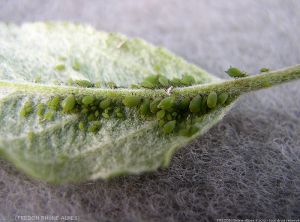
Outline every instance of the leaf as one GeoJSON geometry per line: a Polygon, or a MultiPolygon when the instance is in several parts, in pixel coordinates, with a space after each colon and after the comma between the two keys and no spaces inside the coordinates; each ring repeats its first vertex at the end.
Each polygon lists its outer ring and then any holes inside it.
{"type": "MultiPolygon", "coordinates": [[[[122,174],[136,174],[168,166],[173,153],[178,149],[205,132],[220,120],[230,109],[240,94],[267,87],[300,77],[300,67],[296,66],[288,69],[234,80],[224,81],[185,61],[162,48],[155,47],[137,38],[129,39],[121,34],[98,32],[89,26],[66,23],[33,23],[20,26],[0,24],[0,153],[22,170],[33,177],[55,183],[107,178],[122,174]],[[222,96],[219,105],[193,119],[193,126],[173,132],[177,123],[172,120],[163,129],[155,118],[141,115],[150,112],[150,101],[169,97],[165,90],[155,88],[149,75],[161,74],[156,81],[166,87],[171,82],[181,85],[176,79],[183,79],[182,87],[175,87],[169,92],[175,98],[191,99],[198,95],[206,95],[213,92],[222,96]],[[84,100],[81,108],[92,109],[90,105],[96,98],[101,98],[102,117],[81,118],[82,109],[72,113],[74,106],[74,97],[84,100]],[[146,79],[153,89],[128,89],[132,84],[139,85],[146,79]],[[105,111],[111,104],[115,104],[114,111],[117,118],[112,118],[110,113],[105,111]],[[183,85],[197,83],[187,88],[183,85]]],[[[168,113],[170,106],[175,100],[169,98],[161,105],[168,113]]],[[[215,93],[210,104],[216,104],[215,93]]],[[[201,101],[205,105],[204,96],[201,101]]]]}

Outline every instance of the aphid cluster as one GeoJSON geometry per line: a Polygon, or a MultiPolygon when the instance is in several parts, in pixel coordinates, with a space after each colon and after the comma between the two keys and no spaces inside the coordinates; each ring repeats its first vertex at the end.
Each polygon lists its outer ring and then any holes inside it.
{"type": "Polygon", "coordinates": [[[76,96],[72,94],[64,97],[60,96],[53,96],[45,103],[34,104],[31,100],[26,101],[21,109],[20,114],[22,117],[26,117],[35,112],[42,121],[52,121],[57,112],[65,114],[74,114],[79,115],[80,121],[78,125],[78,129],[89,132],[96,132],[100,130],[101,126],[101,119],[119,118],[120,119],[126,118],[129,109],[135,109],[143,120],[150,120],[157,119],[158,125],[163,132],[167,134],[172,133],[178,133],[184,136],[190,136],[197,132],[198,128],[194,124],[201,116],[220,105],[224,105],[228,100],[228,93],[222,93],[218,94],[213,91],[208,94],[198,95],[192,98],[185,96],[171,96],[155,98],[149,98],[132,95],[121,98],[99,97],[92,95],[76,96]]]}
{"type": "Polygon", "coordinates": [[[167,88],[172,86],[173,87],[190,86],[196,83],[194,77],[188,74],[184,74],[181,78],[173,78],[172,80],[165,77],[165,76],[158,74],[156,75],[151,75],[147,77],[138,85],[135,84],[131,85],[131,88],[145,88],[152,89],[167,88]]]}

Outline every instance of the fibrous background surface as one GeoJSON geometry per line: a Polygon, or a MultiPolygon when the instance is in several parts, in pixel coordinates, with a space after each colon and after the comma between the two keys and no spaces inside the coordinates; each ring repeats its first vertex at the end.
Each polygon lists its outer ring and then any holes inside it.
{"type": "MultiPolygon", "coordinates": [[[[235,107],[221,122],[200,138],[176,153],[169,168],[154,173],[137,176],[128,176],[106,181],[99,181],[82,184],[51,185],[28,178],[4,160],[0,159],[0,220],[14,221],[16,215],[70,215],[79,216],[81,221],[208,221],[220,218],[293,219],[300,218],[300,81],[242,96],[235,107]]],[[[300,0],[281,0],[229,0],[225,1],[193,0],[189,1],[171,0],[161,1],[157,0],[143,1],[126,0],[122,1],[42,0],[0,0],[0,21],[21,23],[44,20],[64,20],[81,22],[93,25],[99,30],[123,33],[132,37],[140,37],[154,44],[163,46],[189,61],[222,78],[228,78],[224,72],[230,65],[240,67],[250,73],[257,74],[262,66],[275,69],[300,63],[300,0]]]]}

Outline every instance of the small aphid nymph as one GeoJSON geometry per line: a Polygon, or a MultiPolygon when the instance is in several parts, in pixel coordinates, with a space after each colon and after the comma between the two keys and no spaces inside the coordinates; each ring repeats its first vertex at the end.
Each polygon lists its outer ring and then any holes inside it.
{"type": "Polygon", "coordinates": [[[210,92],[207,98],[207,106],[211,109],[215,108],[217,104],[217,100],[218,96],[217,98],[217,93],[213,91],[211,92],[210,92]]]}

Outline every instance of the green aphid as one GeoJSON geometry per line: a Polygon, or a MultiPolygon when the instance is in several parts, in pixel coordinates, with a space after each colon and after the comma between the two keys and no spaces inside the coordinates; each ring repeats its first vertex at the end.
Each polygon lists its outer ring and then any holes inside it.
{"type": "Polygon", "coordinates": [[[89,112],[89,109],[87,108],[83,108],[81,111],[81,113],[85,114],[89,112]]]}
{"type": "Polygon", "coordinates": [[[109,119],[110,117],[110,115],[108,113],[104,112],[103,111],[102,115],[105,119],[109,119]]]}
{"type": "Polygon", "coordinates": [[[217,104],[217,99],[218,97],[216,92],[215,91],[211,91],[213,92],[210,92],[207,98],[207,106],[211,109],[215,108],[217,104]]]}
{"type": "Polygon", "coordinates": [[[169,97],[167,97],[161,100],[157,107],[164,110],[170,110],[175,104],[175,97],[171,96],[169,97]]]}
{"type": "Polygon", "coordinates": [[[168,87],[169,85],[169,81],[165,76],[161,76],[161,74],[158,79],[159,83],[164,87],[168,87]]]}
{"type": "Polygon", "coordinates": [[[85,124],[82,120],[80,123],[79,121],[78,127],[80,130],[84,130],[85,128],[85,124]]]}
{"type": "Polygon", "coordinates": [[[145,81],[141,82],[141,86],[145,88],[151,89],[155,88],[155,85],[152,83],[148,81],[143,80],[145,81]]]}
{"type": "Polygon", "coordinates": [[[122,102],[126,107],[130,107],[129,108],[138,106],[141,102],[141,97],[137,96],[126,96],[122,101],[122,102]]]}
{"type": "Polygon", "coordinates": [[[65,65],[63,64],[59,64],[55,66],[55,70],[60,71],[61,71],[65,70],[65,65]]]}
{"type": "Polygon", "coordinates": [[[171,114],[167,114],[166,117],[167,120],[170,121],[173,119],[171,114]]]}
{"type": "Polygon", "coordinates": [[[94,115],[97,119],[100,115],[100,113],[97,109],[94,114],[94,115]]]}
{"type": "Polygon", "coordinates": [[[143,115],[148,115],[150,112],[150,101],[149,99],[145,99],[141,105],[140,108],[140,113],[143,115]]]}
{"type": "Polygon", "coordinates": [[[49,102],[48,100],[48,104],[49,108],[55,111],[56,111],[60,108],[60,104],[61,98],[58,96],[53,97],[49,102]]]}
{"type": "Polygon", "coordinates": [[[195,80],[193,76],[186,74],[185,74],[182,76],[181,83],[186,86],[190,86],[195,83],[195,80]]]}
{"type": "Polygon", "coordinates": [[[23,106],[20,111],[20,115],[23,117],[27,117],[28,116],[32,113],[33,113],[34,108],[33,106],[33,102],[30,100],[28,100],[28,102],[27,100],[23,106]]]}
{"type": "Polygon", "coordinates": [[[269,68],[266,68],[264,67],[260,69],[260,70],[261,73],[265,72],[269,72],[270,71],[269,68]]]}
{"type": "Polygon", "coordinates": [[[101,122],[99,121],[93,121],[89,127],[88,128],[88,132],[92,132],[95,133],[99,131],[101,127],[101,122]]]}
{"type": "Polygon", "coordinates": [[[163,127],[165,124],[165,120],[161,119],[160,119],[158,123],[159,123],[159,127],[163,127]]]}
{"type": "Polygon", "coordinates": [[[156,118],[159,120],[163,119],[165,115],[165,110],[161,110],[156,113],[156,118]]]}
{"type": "Polygon", "coordinates": [[[155,85],[156,85],[160,82],[158,82],[159,75],[151,75],[147,77],[143,80],[146,81],[148,81],[155,85]]]}
{"type": "Polygon", "coordinates": [[[82,103],[87,106],[90,105],[92,105],[94,101],[95,100],[93,96],[89,95],[85,96],[82,98],[82,103]]]}
{"type": "Polygon", "coordinates": [[[133,89],[140,89],[141,87],[139,85],[135,84],[131,84],[130,88],[133,89]]]}
{"type": "Polygon", "coordinates": [[[125,116],[123,112],[116,112],[116,117],[119,118],[124,118],[125,116]]]}
{"type": "Polygon", "coordinates": [[[174,120],[167,122],[163,127],[163,129],[164,133],[169,134],[173,132],[175,128],[176,124],[176,120],[174,120]]]}
{"type": "Polygon", "coordinates": [[[228,98],[228,94],[224,92],[218,95],[218,102],[217,100],[218,104],[224,105],[222,104],[226,104],[225,103],[228,98]]]}
{"type": "Polygon", "coordinates": [[[243,72],[239,69],[235,67],[231,67],[226,71],[225,71],[228,75],[234,78],[238,78],[245,77],[248,75],[244,72],[243,72]]]}
{"type": "Polygon", "coordinates": [[[190,102],[189,107],[190,112],[195,113],[200,112],[201,110],[201,105],[202,99],[200,95],[195,96],[190,102]]]}
{"type": "Polygon", "coordinates": [[[101,101],[99,105],[100,108],[104,110],[105,109],[107,109],[111,104],[111,100],[110,99],[106,99],[102,101],[101,101]]]}
{"type": "Polygon", "coordinates": [[[74,59],[72,63],[72,68],[76,71],[80,71],[81,65],[78,60],[79,59],[74,59]]]}
{"type": "Polygon", "coordinates": [[[74,82],[77,86],[81,87],[90,88],[94,87],[94,84],[91,82],[87,80],[74,80],[74,82]]]}
{"type": "Polygon", "coordinates": [[[149,88],[152,89],[156,87],[157,85],[158,87],[159,82],[158,80],[159,76],[157,75],[151,75],[147,77],[142,81],[141,86],[145,88],[149,88]]]}
{"type": "Polygon", "coordinates": [[[101,82],[97,81],[99,82],[95,82],[94,87],[101,88],[101,84],[102,86],[101,82]]]}
{"type": "Polygon", "coordinates": [[[44,114],[46,107],[46,105],[42,103],[39,103],[37,106],[37,115],[40,117],[42,117],[44,114]]]}
{"type": "Polygon", "coordinates": [[[90,109],[93,111],[97,110],[97,107],[96,106],[92,106],[90,109]]]}
{"type": "Polygon", "coordinates": [[[49,111],[45,113],[44,118],[44,119],[49,121],[53,120],[54,116],[54,112],[50,111],[49,111]]]}
{"type": "Polygon", "coordinates": [[[181,129],[179,132],[179,133],[181,136],[190,137],[199,131],[199,128],[195,126],[190,126],[192,127],[188,127],[184,129],[181,129]]]}
{"type": "Polygon", "coordinates": [[[178,109],[183,110],[187,110],[189,108],[190,100],[189,98],[185,97],[181,98],[177,103],[178,109]]]}
{"type": "Polygon", "coordinates": [[[74,108],[76,104],[76,100],[74,95],[70,95],[68,96],[63,100],[62,104],[63,112],[68,113],[72,111],[73,111],[74,108]]]}
{"type": "Polygon", "coordinates": [[[34,80],[35,83],[40,83],[41,81],[41,76],[37,76],[34,80]]]}
{"type": "Polygon", "coordinates": [[[117,88],[117,86],[114,82],[110,81],[111,82],[107,82],[106,85],[107,87],[113,89],[117,88]]]}
{"type": "Polygon", "coordinates": [[[157,98],[153,100],[150,104],[150,110],[153,114],[154,113],[158,112],[159,108],[158,107],[159,102],[160,104],[161,99],[157,98]]]}
{"type": "Polygon", "coordinates": [[[89,120],[87,121],[92,121],[96,120],[96,118],[94,114],[92,113],[90,114],[89,114],[87,118],[89,120]]]}
{"type": "Polygon", "coordinates": [[[67,85],[72,86],[74,83],[73,79],[68,79],[67,84],[67,85]]]}
{"type": "Polygon", "coordinates": [[[171,85],[175,87],[183,86],[182,85],[181,79],[177,78],[173,78],[171,81],[171,85]]]}

